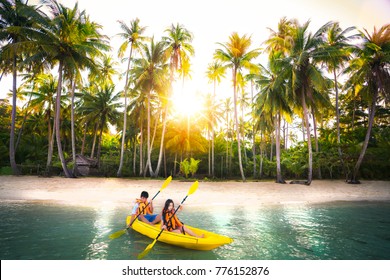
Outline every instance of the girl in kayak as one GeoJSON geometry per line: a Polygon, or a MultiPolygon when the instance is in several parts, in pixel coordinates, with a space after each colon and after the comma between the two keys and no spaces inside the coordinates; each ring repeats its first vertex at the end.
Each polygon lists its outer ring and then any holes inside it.
{"type": "Polygon", "coordinates": [[[162,211],[162,223],[161,228],[167,230],[171,232],[179,233],[188,234],[195,237],[202,238],[204,237],[204,234],[200,235],[198,235],[191,230],[184,226],[184,225],[178,218],[174,212],[175,212],[175,208],[173,200],[169,199],[165,202],[165,205],[162,211]]]}

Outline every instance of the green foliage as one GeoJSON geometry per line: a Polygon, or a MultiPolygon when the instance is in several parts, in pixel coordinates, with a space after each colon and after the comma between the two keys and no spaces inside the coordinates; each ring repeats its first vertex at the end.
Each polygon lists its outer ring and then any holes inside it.
{"type": "Polygon", "coordinates": [[[11,167],[7,166],[5,167],[1,167],[0,170],[0,175],[11,175],[13,174],[12,169],[11,167]]]}
{"type": "Polygon", "coordinates": [[[188,178],[188,176],[190,173],[192,177],[194,176],[197,171],[199,167],[199,162],[200,164],[201,160],[195,160],[194,158],[190,158],[190,161],[187,160],[189,159],[185,159],[181,162],[180,163],[180,172],[184,174],[185,178],[188,178]]]}
{"type": "Polygon", "coordinates": [[[188,176],[190,172],[190,164],[187,159],[185,159],[181,162],[180,163],[180,172],[184,174],[186,179],[187,177],[188,179],[188,176]]]}
{"type": "Polygon", "coordinates": [[[192,176],[193,177],[197,171],[199,166],[199,162],[200,164],[201,160],[196,160],[192,158],[190,160],[190,166],[189,170],[192,176]]]}

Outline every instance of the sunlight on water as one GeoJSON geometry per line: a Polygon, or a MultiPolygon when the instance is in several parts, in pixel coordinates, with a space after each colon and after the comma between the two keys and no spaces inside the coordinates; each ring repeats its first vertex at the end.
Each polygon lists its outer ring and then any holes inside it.
{"type": "Polygon", "coordinates": [[[96,216],[95,221],[93,227],[94,227],[93,231],[95,235],[91,243],[88,247],[86,259],[106,259],[108,255],[109,244],[109,240],[107,240],[107,236],[111,230],[110,226],[111,220],[115,218],[113,210],[115,209],[115,205],[110,202],[103,202],[102,206],[96,209],[96,216]]]}

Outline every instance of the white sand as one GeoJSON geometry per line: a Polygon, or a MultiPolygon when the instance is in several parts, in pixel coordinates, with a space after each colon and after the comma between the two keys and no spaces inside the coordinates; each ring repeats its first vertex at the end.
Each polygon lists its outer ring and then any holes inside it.
{"type": "MultiPolygon", "coordinates": [[[[277,184],[273,182],[248,182],[244,183],[236,181],[218,182],[199,182],[199,186],[195,193],[188,197],[186,204],[195,207],[226,205],[240,205],[245,204],[249,206],[269,204],[316,203],[338,201],[390,201],[390,181],[364,181],[358,185],[353,185],[337,180],[314,180],[310,186],[291,184],[277,184]]],[[[58,203],[85,205],[107,203],[113,203],[124,206],[133,203],[143,190],[148,191],[151,199],[161,187],[164,180],[143,180],[108,178],[85,178],[69,179],[56,177],[50,178],[44,178],[33,176],[0,176],[0,201],[10,201],[25,200],[34,202],[47,201],[58,203]]],[[[167,198],[171,198],[178,204],[188,192],[192,183],[173,180],[154,200],[155,206],[161,206],[167,198]]]]}

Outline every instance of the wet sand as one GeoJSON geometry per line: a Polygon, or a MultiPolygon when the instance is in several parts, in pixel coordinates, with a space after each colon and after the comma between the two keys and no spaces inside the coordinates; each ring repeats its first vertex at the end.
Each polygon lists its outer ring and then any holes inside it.
{"type": "MultiPolygon", "coordinates": [[[[271,181],[251,182],[228,181],[224,182],[199,182],[199,186],[195,193],[189,196],[186,201],[186,205],[193,207],[216,206],[220,205],[233,206],[245,204],[250,207],[259,205],[321,203],[339,201],[390,201],[390,181],[364,181],[358,185],[352,185],[340,180],[314,180],[310,186],[294,184],[277,184],[271,181]]],[[[147,179],[143,180],[108,178],[86,178],[68,179],[59,177],[45,178],[33,176],[0,176],[0,202],[20,201],[39,202],[49,201],[55,203],[60,203],[82,205],[92,205],[104,203],[114,203],[120,206],[132,205],[135,199],[139,197],[141,191],[147,190],[151,199],[160,189],[164,180],[153,180],[147,179]]],[[[187,194],[192,182],[186,182],[174,180],[154,199],[154,204],[161,207],[167,198],[171,198],[178,204],[187,194]]]]}

